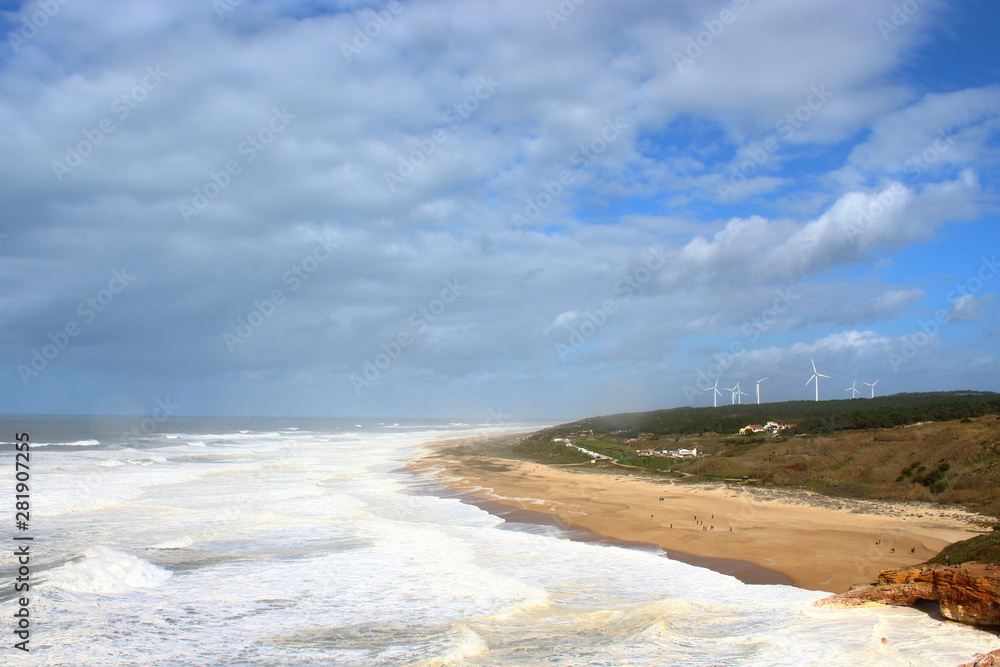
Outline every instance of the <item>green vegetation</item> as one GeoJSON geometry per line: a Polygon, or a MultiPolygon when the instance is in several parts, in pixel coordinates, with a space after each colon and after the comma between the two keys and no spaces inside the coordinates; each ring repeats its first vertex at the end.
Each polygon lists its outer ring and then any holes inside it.
{"type": "Polygon", "coordinates": [[[995,528],[993,532],[977,536],[973,538],[952,544],[942,550],[939,554],[927,561],[928,564],[956,564],[968,562],[975,562],[991,564],[1000,564],[1000,532],[995,528]]]}
{"type": "Polygon", "coordinates": [[[870,399],[856,399],[829,401],[797,401],[747,405],[732,405],[715,408],[678,408],[637,413],[627,413],[591,418],[541,431],[547,437],[563,437],[588,432],[607,439],[618,440],[642,437],[646,439],[669,435],[690,435],[703,433],[734,434],[742,427],[751,423],[763,424],[769,421],[797,424],[793,433],[823,433],[870,428],[887,428],[925,421],[937,421],[978,417],[1000,413],[1000,395],[990,392],[957,391],[943,392],[898,394],[870,399]]]}
{"type": "Polygon", "coordinates": [[[819,402],[807,401],[713,408],[685,408],[593,418],[540,431],[519,441],[517,457],[543,461],[561,449],[560,455],[583,454],[552,439],[567,438],[581,446],[617,459],[619,464],[698,479],[746,480],[749,484],[801,487],[836,496],[952,504],[1000,517],[1000,446],[1000,395],[980,392],[952,392],[929,394],[904,394],[877,398],[819,402]],[[797,427],[772,435],[739,436],[734,434],[747,423],[795,423],[797,427]],[[698,448],[699,458],[676,458],[637,455],[644,450],[672,450],[698,448]]]}

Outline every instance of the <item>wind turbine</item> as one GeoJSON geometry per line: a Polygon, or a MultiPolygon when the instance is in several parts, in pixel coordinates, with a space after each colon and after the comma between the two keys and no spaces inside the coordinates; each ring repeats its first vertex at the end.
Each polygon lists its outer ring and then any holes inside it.
{"type": "Polygon", "coordinates": [[[705,391],[713,391],[713,407],[717,407],[717,398],[722,395],[718,388],[719,379],[717,379],[715,385],[711,387],[704,390],[705,391]]]}
{"type": "Polygon", "coordinates": [[[851,391],[852,393],[852,399],[857,397],[860,393],[856,388],[856,378],[850,388],[845,389],[845,391],[851,391]]]}
{"type": "Polygon", "coordinates": [[[871,398],[874,398],[874,388],[877,383],[878,383],[879,379],[878,378],[875,382],[871,383],[864,382],[866,383],[863,383],[871,388],[871,398]]]}
{"type": "Polygon", "coordinates": [[[740,396],[744,395],[749,396],[749,394],[741,391],[739,382],[737,383],[734,388],[736,391],[735,395],[739,404],[743,404],[741,399],[740,396]]]}
{"type": "Polygon", "coordinates": [[[811,358],[811,362],[814,373],[806,383],[806,387],[810,382],[815,382],[815,399],[818,403],[819,399],[818,378],[822,377],[830,379],[830,376],[818,373],[814,362],[811,358]]]}
{"type": "Polygon", "coordinates": [[[759,381],[751,376],[749,376],[756,384],[756,394],[757,404],[760,405],[760,384],[767,379],[767,377],[761,378],[759,381]]]}
{"type": "Polygon", "coordinates": [[[737,383],[734,387],[730,388],[723,388],[727,391],[731,391],[731,404],[736,404],[737,394],[739,391],[739,384],[737,383]]]}

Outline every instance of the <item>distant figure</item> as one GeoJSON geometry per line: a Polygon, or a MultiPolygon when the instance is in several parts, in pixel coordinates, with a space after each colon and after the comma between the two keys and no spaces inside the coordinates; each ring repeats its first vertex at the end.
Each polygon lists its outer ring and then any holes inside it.
{"type": "Polygon", "coordinates": [[[710,529],[714,531],[714,526],[713,524],[710,528],[710,529]]]}
{"type": "Polygon", "coordinates": [[[664,501],[664,498],[660,497],[662,498],[659,498],[659,501],[662,502],[664,501]]]}
{"type": "Polygon", "coordinates": [[[915,547],[911,547],[910,553],[913,554],[915,553],[915,547]]]}
{"type": "Polygon", "coordinates": [[[651,514],[651,520],[655,517],[653,516],[655,515],[651,514]]]}
{"type": "Polygon", "coordinates": [[[672,530],[673,525],[671,522],[670,527],[672,530]]]}
{"type": "Polygon", "coordinates": [[[730,530],[730,532],[733,532],[733,528],[731,525],[730,530]]]}
{"type": "Polygon", "coordinates": [[[890,553],[894,554],[894,548],[891,548],[890,551],[890,553]]]}
{"type": "Polygon", "coordinates": [[[714,519],[714,514],[713,515],[712,513],[711,518],[714,519]]]}

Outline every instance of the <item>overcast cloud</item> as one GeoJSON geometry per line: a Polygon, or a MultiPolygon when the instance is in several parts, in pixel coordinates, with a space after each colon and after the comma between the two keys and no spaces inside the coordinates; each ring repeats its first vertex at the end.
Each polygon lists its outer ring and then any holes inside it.
{"type": "Polygon", "coordinates": [[[167,397],[185,414],[380,416],[559,418],[683,405],[711,405],[710,387],[767,375],[764,400],[809,399],[810,357],[831,378],[820,388],[824,397],[843,398],[850,383],[879,379],[878,392],[968,388],[998,390],[996,276],[1000,61],[991,45],[1000,11],[992,2],[796,0],[517,0],[76,2],[27,2],[2,14],[6,43],[0,56],[0,281],[0,351],[8,372],[0,393],[4,412],[146,413],[167,397]]]}

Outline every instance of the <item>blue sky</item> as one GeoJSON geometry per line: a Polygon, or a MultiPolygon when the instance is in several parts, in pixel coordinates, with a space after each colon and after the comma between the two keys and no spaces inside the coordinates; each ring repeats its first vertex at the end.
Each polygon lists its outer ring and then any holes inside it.
{"type": "Polygon", "coordinates": [[[712,402],[706,387],[765,377],[763,400],[811,399],[810,358],[827,375],[820,396],[842,399],[851,383],[878,380],[878,392],[962,389],[999,390],[997,275],[1000,56],[993,45],[1000,9],[994,2],[726,0],[589,2],[456,0],[115,3],[4,3],[0,29],[0,142],[4,155],[0,220],[0,351],[8,378],[0,388],[2,412],[147,414],[168,397],[181,414],[453,417],[465,420],[563,418],[712,402]]]}

